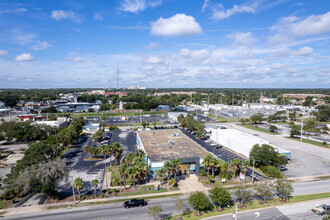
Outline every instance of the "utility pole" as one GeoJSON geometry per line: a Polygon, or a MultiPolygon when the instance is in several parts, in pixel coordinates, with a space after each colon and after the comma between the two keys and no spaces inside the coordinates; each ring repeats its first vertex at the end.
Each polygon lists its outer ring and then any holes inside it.
{"type": "Polygon", "coordinates": [[[254,167],[255,163],[255,159],[253,159],[253,165],[252,178],[252,184],[254,184],[254,171],[255,173],[254,167]]]}
{"type": "Polygon", "coordinates": [[[301,121],[301,130],[300,141],[302,141],[303,129],[303,118],[301,121]]]}
{"type": "Polygon", "coordinates": [[[73,193],[74,205],[76,204],[75,196],[74,183],[73,177],[71,177],[72,179],[72,189],[73,193]]]}

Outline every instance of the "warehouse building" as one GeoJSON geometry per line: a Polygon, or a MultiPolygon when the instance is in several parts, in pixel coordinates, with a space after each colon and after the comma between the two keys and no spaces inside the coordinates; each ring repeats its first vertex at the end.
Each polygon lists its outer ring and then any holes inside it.
{"type": "Polygon", "coordinates": [[[230,129],[212,128],[211,131],[212,133],[210,139],[215,142],[225,147],[238,153],[247,158],[249,158],[249,154],[252,149],[253,146],[257,144],[259,145],[266,144],[271,146],[275,148],[280,154],[285,156],[289,159],[291,159],[291,152],[273,145],[270,142],[249,134],[239,131],[235,129],[230,129]]]}
{"type": "Polygon", "coordinates": [[[163,166],[165,162],[174,159],[179,159],[181,163],[181,169],[178,174],[184,174],[182,175],[193,174],[199,175],[199,169],[202,165],[203,159],[208,153],[207,151],[200,146],[195,142],[185,135],[178,129],[163,129],[165,130],[160,130],[138,131],[136,136],[137,140],[137,148],[143,150],[146,154],[146,159],[148,164],[150,168],[150,173],[154,178],[158,177],[156,176],[155,171],[163,166]]]}

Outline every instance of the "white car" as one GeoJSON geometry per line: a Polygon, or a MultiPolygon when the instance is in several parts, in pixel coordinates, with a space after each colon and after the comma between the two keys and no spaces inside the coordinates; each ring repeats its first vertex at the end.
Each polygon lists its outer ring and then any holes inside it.
{"type": "Polygon", "coordinates": [[[212,143],[209,145],[213,146],[217,146],[217,144],[216,143],[212,143]]]}
{"type": "Polygon", "coordinates": [[[212,142],[208,139],[206,140],[204,141],[206,142],[212,142]]]}

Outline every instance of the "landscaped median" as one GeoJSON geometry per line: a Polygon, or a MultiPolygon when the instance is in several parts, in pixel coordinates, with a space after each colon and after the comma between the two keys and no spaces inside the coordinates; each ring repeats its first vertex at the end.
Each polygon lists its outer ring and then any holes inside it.
{"type": "MultiPolygon", "coordinates": [[[[277,198],[275,199],[268,200],[268,204],[261,204],[260,201],[255,200],[245,203],[247,207],[242,209],[238,209],[238,215],[240,211],[250,210],[262,208],[275,206],[288,204],[292,203],[301,202],[319,199],[328,198],[330,197],[330,192],[325,193],[311,194],[295,196],[291,197],[289,201],[285,202],[279,201],[281,200],[277,198]]],[[[226,208],[225,207],[223,211],[217,211],[215,206],[214,205],[213,209],[206,212],[203,212],[203,215],[199,216],[195,215],[196,210],[194,210],[178,215],[173,216],[169,219],[174,219],[181,216],[185,220],[195,220],[202,219],[208,217],[216,216],[224,214],[232,213],[232,211],[230,208],[226,208]]],[[[236,204],[231,205],[235,207],[236,204]]]]}
{"type": "Polygon", "coordinates": [[[276,132],[272,132],[266,129],[257,127],[250,124],[236,124],[239,126],[247,128],[261,132],[274,135],[280,134],[276,132]]]}
{"type": "MultiPolygon", "coordinates": [[[[302,143],[306,143],[322,147],[326,148],[330,148],[329,143],[328,145],[325,141],[325,144],[320,142],[308,139],[308,142],[305,137],[304,139],[303,137],[302,142],[302,143]]],[[[300,138],[298,137],[285,137],[292,140],[299,141],[300,143],[300,138]]]]}

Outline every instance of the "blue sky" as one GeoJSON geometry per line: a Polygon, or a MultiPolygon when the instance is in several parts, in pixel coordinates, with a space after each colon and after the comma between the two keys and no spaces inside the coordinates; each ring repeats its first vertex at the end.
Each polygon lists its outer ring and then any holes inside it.
{"type": "Polygon", "coordinates": [[[277,0],[161,0],[82,0],[78,1],[64,0],[20,0],[1,0],[0,7],[0,88],[53,88],[76,87],[115,87],[117,66],[120,73],[119,86],[124,87],[143,85],[154,88],[170,87],[191,88],[309,88],[330,88],[330,0],[313,1],[277,0]]]}

